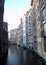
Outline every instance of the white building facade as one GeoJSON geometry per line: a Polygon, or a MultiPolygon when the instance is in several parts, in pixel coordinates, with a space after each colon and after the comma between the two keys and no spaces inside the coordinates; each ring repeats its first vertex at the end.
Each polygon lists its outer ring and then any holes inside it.
{"type": "Polygon", "coordinates": [[[10,44],[17,44],[17,29],[14,29],[10,31],[10,44]]]}
{"type": "Polygon", "coordinates": [[[23,18],[23,47],[26,48],[26,24],[25,15],[23,18]]]}
{"type": "Polygon", "coordinates": [[[22,46],[23,46],[23,23],[21,18],[21,22],[18,27],[17,36],[17,45],[22,46]]]}
{"type": "Polygon", "coordinates": [[[33,23],[34,22],[33,19],[32,15],[33,17],[32,9],[29,10],[28,21],[28,48],[31,50],[33,50],[34,38],[34,33],[33,35],[34,30],[33,23]]]}
{"type": "Polygon", "coordinates": [[[28,49],[33,50],[34,46],[34,25],[33,27],[34,22],[33,13],[33,9],[32,8],[28,11],[27,12],[25,15],[25,17],[26,21],[25,19],[26,30],[25,28],[26,32],[26,44],[27,48],[30,48],[28,49]]]}

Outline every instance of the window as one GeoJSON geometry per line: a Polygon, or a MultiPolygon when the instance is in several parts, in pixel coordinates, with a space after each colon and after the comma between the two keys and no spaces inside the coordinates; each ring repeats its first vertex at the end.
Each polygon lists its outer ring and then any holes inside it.
{"type": "Polygon", "coordinates": [[[29,17],[29,22],[30,20],[30,15],[29,17]]]}
{"type": "Polygon", "coordinates": [[[31,29],[29,29],[29,33],[31,33],[31,29]]]}
{"type": "Polygon", "coordinates": [[[31,22],[29,22],[29,27],[31,27],[31,22]]]}
{"type": "Polygon", "coordinates": [[[33,23],[34,28],[35,27],[35,23],[33,23]]]}
{"type": "Polygon", "coordinates": [[[44,35],[46,38],[46,23],[44,23],[44,35]]]}
{"type": "Polygon", "coordinates": [[[46,38],[44,38],[44,50],[46,53],[46,38]]]}
{"type": "Polygon", "coordinates": [[[43,14],[43,19],[46,20],[46,12],[44,7],[43,14]]]}
{"type": "Polygon", "coordinates": [[[34,39],[36,39],[36,36],[34,36],[34,39]]]}
{"type": "Polygon", "coordinates": [[[42,0],[42,7],[44,4],[44,0],[42,0]]]}
{"type": "Polygon", "coordinates": [[[44,39],[44,50],[46,53],[46,19],[43,23],[43,27],[44,26],[43,28],[44,32],[43,30],[44,37],[43,35],[44,39]]]}

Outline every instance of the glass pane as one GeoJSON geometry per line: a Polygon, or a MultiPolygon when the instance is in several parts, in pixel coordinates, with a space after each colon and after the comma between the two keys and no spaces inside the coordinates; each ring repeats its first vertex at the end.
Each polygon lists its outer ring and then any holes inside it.
{"type": "Polygon", "coordinates": [[[44,25],[44,36],[46,36],[46,22],[44,25]]]}
{"type": "Polygon", "coordinates": [[[44,4],[44,0],[42,0],[42,7],[44,4]]]}
{"type": "Polygon", "coordinates": [[[46,53],[46,38],[44,38],[44,50],[46,53]]]}

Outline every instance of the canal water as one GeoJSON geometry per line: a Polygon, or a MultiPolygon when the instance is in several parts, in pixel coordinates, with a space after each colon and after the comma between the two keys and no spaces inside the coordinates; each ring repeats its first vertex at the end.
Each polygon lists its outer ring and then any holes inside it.
{"type": "Polygon", "coordinates": [[[43,65],[41,61],[37,58],[35,54],[27,50],[25,50],[22,48],[15,46],[10,46],[8,50],[8,55],[6,59],[5,58],[5,63],[2,64],[5,65],[43,65]]]}

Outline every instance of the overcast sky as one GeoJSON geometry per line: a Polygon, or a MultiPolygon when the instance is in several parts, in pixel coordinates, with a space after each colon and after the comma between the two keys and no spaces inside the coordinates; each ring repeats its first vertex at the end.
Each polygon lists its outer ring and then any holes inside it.
{"type": "Polygon", "coordinates": [[[4,20],[6,23],[7,21],[9,25],[8,26],[8,30],[10,31],[12,29],[17,28],[20,22],[20,18],[23,17],[27,10],[29,10],[30,6],[31,8],[30,4],[30,0],[5,0],[5,5],[4,10],[5,8],[4,13],[4,20]]]}

